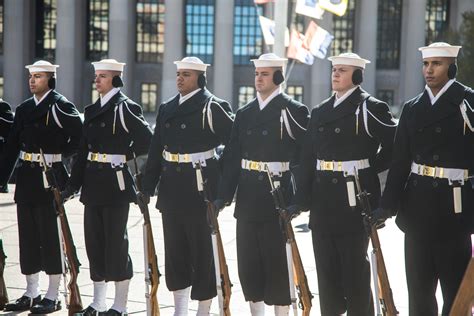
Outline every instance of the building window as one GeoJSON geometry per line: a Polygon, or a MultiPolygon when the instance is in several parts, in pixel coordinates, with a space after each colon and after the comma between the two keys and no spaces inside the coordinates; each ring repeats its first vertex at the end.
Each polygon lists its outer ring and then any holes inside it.
{"type": "Polygon", "coordinates": [[[291,0],[288,4],[289,10],[288,17],[290,26],[290,30],[295,30],[300,33],[304,34],[305,32],[305,16],[300,14],[296,14],[295,10],[296,8],[297,1],[295,0],[291,0]]]}
{"type": "Polygon", "coordinates": [[[157,84],[153,83],[142,83],[141,86],[141,104],[144,112],[155,112],[157,107],[157,84]]]}
{"type": "Polygon", "coordinates": [[[378,20],[377,35],[377,58],[376,65],[378,69],[399,69],[400,53],[401,23],[402,17],[402,0],[383,0],[378,2],[378,15],[377,22],[378,20]]]}
{"type": "Polygon", "coordinates": [[[255,88],[252,86],[240,86],[239,89],[238,100],[238,104],[239,108],[240,108],[248,103],[255,98],[255,88]]]}
{"type": "Polygon", "coordinates": [[[136,57],[138,62],[149,62],[153,63],[158,62],[162,62],[164,50],[164,21],[165,7],[164,0],[138,0],[136,5],[137,25],[136,57]]]}
{"type": "Polygon", "coordinates": [[[303,103],[303,86],[288,86],[286,92],[289,96],[299,102],[303,103]]]}
{"type": "Polygon", "coordinates": [[[0,54],[3,54],[3,38],[4,20],[4,1],[2,0],[0,0],[0,54]]]}
{"type": "Polygon", "coordinates": [[[355,24],[355,1],[348,1],[348,7],[346,13],[341,17],[333,15],[333,31],[334,39],[332,43],[331,48],[332,55],[338,55],[344,52],[354,52],[355,24]]]}
{"type": "Polygon", "coordinates": [[[99,94],[97,90],[96,91],[95,81],[95,79],[92,83],[91,88],[92,86],[91,93],[91,103],[95,103],[99,98],[99,94]]]}
{"type": "Polygon", "coordinates": [[[40,59],[44,59],[50,61],[55,61],[56,35],[57,6],[57,0],[43,0],[37,2],[36,17],[37,20],[36,25],[36,47],[35,49],[36,57],[40,59]]]}
{"type": "Polygon", "coordinates": [[[389,106],[393,106],[394,104],[394,91],[392,90],[377,90],[377,98],[382,101],[386,102],[389,106]]]}
{"type": "Polygon", "coordinates": [[[250,64],[250,59],[258,58],[263,52],[263,37],[259,22],[259,15],[261,15],[263,11],[263,7],[254,5],[254,0],[235,0],[234,15],[234,49],[233,47],[234,64],[241,65],[250,64]]]}
{"type": "Polygon", "coordinates": [[[213,63],[214,29],[214,21],[215,5],[214,7],[215,0],[187,0],[185,8],[186,18],[185,25],[186,37],[186,56],[195,56],[207,63],[213,63]]]}
{"type": "Polygon", "coordinates": [[[425,41],[427,46],[428,45],[438,40],[440,35],[448,29],[449,25],[449,0],[427,0],[426,12],[425,14],[426,36],[425,41]]]}
{"type": "Polygon", "coordinates": [[[87,34],[87,58],[93,61],[102,59],[107,57],[108,53],[109,16],[109,0],[89,0],[87,10],[88,31],[87,34]]]}

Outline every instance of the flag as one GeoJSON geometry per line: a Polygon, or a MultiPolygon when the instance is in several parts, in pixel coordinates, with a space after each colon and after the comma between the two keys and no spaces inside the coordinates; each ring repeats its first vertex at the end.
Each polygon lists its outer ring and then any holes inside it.
{"type": "Polygon", "coordinates": [[[319,0],[319,4],[321,8],[325,10],[335,14],[339,16],[343,16],[345,13],[347,9],[348,5],[348,0],[319,0]]]}
{"type": "Polygon", "coordinates": [[[254,3],[257,4],[263,4],[265,3],[274,2],[274,0],[254,0],[254,3]]]}
{"type": "Polygon", "coordinates": [[[324,10],[320,7],[319,2],[318,0],[297,0],[296,5],[295,12],[299,14],[308,16],[314,18],[318,19],[322,19],[323,13],[324,15],[324,10]]]}
{"type": "MultiPolygon", "coordinates": [[[[263,16],[259,16],[260,25],[261,27],[264,39],[266,45],[274,45],[275,37],[275,23],[274,21],[263,16]]],[[[285,47],[288,47],[289,43],[289,32],[288,28],[286,28],[285,35],[285,47]]]]}
{"type": "Polygon", "coordinates": [[[306,31],[305,35],[305,39],[304,46],[308,48],[311,53],[318,58],[324,59],[327,53],[328,48],[334,38],[334,36],[324,29],[316,24],[314,21],[311,21],[306,31]]]}
{"type": "Polygon", "coordinates": [[[288,48],[287,55],[288,58],[292,58],[309,65],[312,65],[314,61],[314,57],[308,49],[304,44],[305,40],[305,36],[295,30],[292,30],[290,44],[288,48]]]}

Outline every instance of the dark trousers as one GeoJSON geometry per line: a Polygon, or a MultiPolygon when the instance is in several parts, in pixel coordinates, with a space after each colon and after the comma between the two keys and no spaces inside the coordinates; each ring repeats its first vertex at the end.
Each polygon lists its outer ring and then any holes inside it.
{"type": "Polygon", "coordinates": [[[56,213],[52,200],[51,204],[38,206],[21,203],[17,205],[17,212],[19,236],[20,258],[20,262],[21,272],[25,275],[33,274],[44,270],[49,275],[62,273],[61,250],[60,248],[56,213]]]}
{"type": "Polygon", "coordinates": [[[205,215],[184,215],[180,212],[162,212],[165,252],[165,275],[167,287],[170,291],[174,291],[186,288],[192,285],[191,294],[192,300],[206,300],[217,296],[213,254],[212,249],[211,232],[205,215]]]}
{"type": "Polygon", "coordinates": [[[86,250],[90,266],[90,276],[93,281],[121,281],[131,279],[133,275],[133,268],[131,259],[128,253],[128,249],[129,245],[126,226],[127,225],[129,210],[129,204],[120,204],[116,205],[94,206],[85,205],[84,217],[86,250]]]}
{"type": "Polygon", "coordinates": [[[284,239],[278,220],[267,222],[247,222],[243,220],[237,220],[237,230],[236,228],[237,246],[238,272],[243,291],[246,301],[263,301],[268,305],[290,305],[290,298],[288,272],[285,246],[286,242],[284,239]]]}
{"type": "Polygon", "coordinates": [[[348,316],[365,316],[374,315],[373,300],[370,285],[370,265],[367,257],[368,239],[365,233],[343,234],[319,234],[313,231],[312,236],[318,279],[318,283],[320,295],[321,316],[331,316],[343,314],[346,310],[348,316]]]}
{"type": "Polygon", "coordinates": [[[471,256],[471,239],[469,234],[457,234],[444,239],[433,241],[407,235],[405,235],[405,259],[407,283],[409,295],[409,312],[410,316],[423,316],[438,315],[438,309],[435,295],[438,282],[440,282],[443,298],[443,304],[442,315],[448,315],[467,266],[471,256]]]}

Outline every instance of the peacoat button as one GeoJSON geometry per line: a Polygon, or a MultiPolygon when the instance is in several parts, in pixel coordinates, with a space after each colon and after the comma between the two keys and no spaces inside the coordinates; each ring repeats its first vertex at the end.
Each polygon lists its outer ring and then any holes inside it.
{"type": "Polygon", "coordinates": [[[92,127],[93,125],[92,121],[91,123],[88,124],[88,127],[92,127]]]}
{"type": "Polygon", "coordinates": [[[169,128],[170,127],[170,123],[165,123],[165,128],[169,128]]]}
{"type": "Polygon", "coordinates": [[[103,169],[104,164],[102,163],[98,163],[98,169],[103,169]]]}
{"type": "Polygon", "coordinates": [[[253,134],[252,133],[252,131],[251,130],[247,130],[246,134],[249,135],[253,134]]]}
{"type": "Polygon", "coordinates": [[[332,181],[333,184],[337,184],[338,183],[338,179],[337,178],[333,178],[332,181]]]}
{"type": "Polygon", "coordinates": [[[439,187],[438,186],[438,181],[433,181],[432,186],[435,188],[439,187]]]}
{"type": "Polygon", "coordinates": [[[31,168],[35,168],[35,166],[34,162],[30,162],[30,166],[31,168]]]}
{"type": "Polygon", "coordinates": [[[423,128],[420,128],[416,131],[421,132],[423,131],[423,128]]]}
{"type": "Polygon", "coordinates": [[[417,186],[418,182],[415,178],[413,181],[413,186],[417,186]]]}
{"type": "Polygon", "coordinates": [[[421,159],[421,157],[418,153],[415,157],[416,161],[420,161],[421,159]]]}
{"type": "Polygon", "coordinates": [[[168,145],[164,145],[164,149],[168,149],[168,145]]]}
{"type": "Polygon", "coordinates": [[[316,177],[316,182],[319,183],[321,182],[321,178],[320,177],[316,177]]]}
{"type": "Polygon", "coordinates": [[[322,126],[318,128],[319,133],[320,132],[323,132],[324,130],[324,126],[323,128],[322,126]]]}
{"type": "Polygon", "coordinates": [[[21,145],[22,148],[25,148],[26,146],[25,142],[24,144],[23,142],[21,145]]]}
{"type": "Polygon", "coordinates": [[[262,181],[264,177],[263,175],[259,175],[258,178],[259,181],[262,181]]]}
{"type": "Polygon", "coordinates": [[[245,158],[248,158],[248,152],[244,152],[243,155],[245,158]]]}
{"type": "Polygon", "coordinates": [[[181,124],[180,128],[181,126],[181,129],[185,129],[186,128],[186,124],[182,123],[184,124],[181,124]]]}
{"type": "Polygon", "coordinates": [[[86,168],[89,168],[90,166],[90,162],[87,162],[86,164],[86,168]]]}
{"type": "Polygon", "coordinates": [[[167,169],[167,166],[163,166],[162,169],[164,171],[168,170],[167,169]]]}
{"type": "Polygon", "coordinates": [[[91,149],[93,147],[91,146],[93,145],[89,144],[87,145],[88,149],[91,149]]]}
{"type": "Polygon", "coordinates": [[[181,172],[181,167],[177,166],[176,169],[177,172],[181,172]]]}
{"type": "Polygon", "coordinates": [[[101,122],[100,125],[100,127],[103,127],[101,128],[105,127],[105,123],[103,122],[101,122]]]}
{"type": "Polygon", "coordinates": [[[441,133],[442,130],[441,127],[436,127],[435,130],[436,133],[441,133]]]}
{"type": "Polygon", "coordinates": [[[267,136],[268,135],[268,131],[267,130],[263,130],[262,133],[263,136],[267,136]]]}
{"type": "Polygon", "coordinates": [[[439,155],[435,154],[434,156],[433,154],[433,159],[434,161],[438,161],[439,159],[439,155]]]}
{"type": "Polygon", "coordinates": [[[338,128],[335,128],[335,133],[340,133],[341,129],[340,131],[340,128],[336,127],[338,128]]]}
{"type": "Polygon", "coordinates": [[[38,123],[34,123],[34,127],[37,128],[39,127],[39,124],[38,123]]]}

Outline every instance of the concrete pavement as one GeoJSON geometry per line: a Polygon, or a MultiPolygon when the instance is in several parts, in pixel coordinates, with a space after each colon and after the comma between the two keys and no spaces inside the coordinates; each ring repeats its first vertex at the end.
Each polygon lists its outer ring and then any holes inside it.
{"type": "MultiPolygon", "coordinates": [[[[0,229],[7,258],[4,275],[10,300],[16,299],[24,293],[26,284],[24,277],[20,272],[19,261],[18,231],[16,213],[16,206],[13,202],[14,185],[9,185],[11,194],[0,194],[0,229]]],[[[394,224],[393,220],[389,220],[386,228],[379,231],[386,264],[396,306],[401,315],[408,315],[407,307],[408,302],[405,278],[403,247],[403,235],[394,224]]],[[[133,260],[134,274],[130,287],[128,308],[130,314],[145,315],[146,307],[144,295],[144,271],[143,267],[144,257],[143,247],[142,216],[137,206],[132,204],[130,211],[128,226],[128,231],[130,243],[130,254],[133,260]]],[[[235,237],[235,222],[232,205],[224,210],[219,217],[220,228],[226,254],[232,286],[231,309],[232,315],[250,315],[248,305],[244,299],[239,281],[237,269],[235,237]]],[[[78,282],[84,306],[88,306],[92,299],[93,289],[92,282],[89,277],[89,269],[84,242],[83,223],[83,206],[76,198],[67,202],[65,206],[81,265],[78,282]]],[[[311,315],[320,315],[316,272],[310,231],[305,226],[308,220],[308,215],[304,214],[293,220],[296,237],[311,291],[314,296],[311,315]]],[[[163,275],[160,279],[160,284],[158,294],[161,316],[172,315],[173,311],[173,295],[166,289],[164,274],[164,252],[161,215],[154,207],[156,200],[152,199],[150,205],[151,217],[160,271],[163,275]]],[[[108,294],[108,306],[112,306],[114,294],[114,285],[109,283],[108,294]]],[[[46,293],[47,283],[46,275],[42,273],[40,278],[42,294],[46,293]]],[[[197,308],[197,302],[193,301],[189,306],[190,315],[194,315],[197,308]]],[[[212,305],[212,315],[218,315],[218,306],[216,298],[212,305]]],[[[64,297],[61,297],[63,304],[63,310],[52,315],[67,315],[67,311],[64,306],[64,297]]],[[[266,309],[267,315],[272,315],[273,309],[267,305],[266,309]]],[[[442,302],[441,297],[438,292],[438,302],[442,302]]],[[[25,312],[20,314],[29,314],[25,312]]]]}

